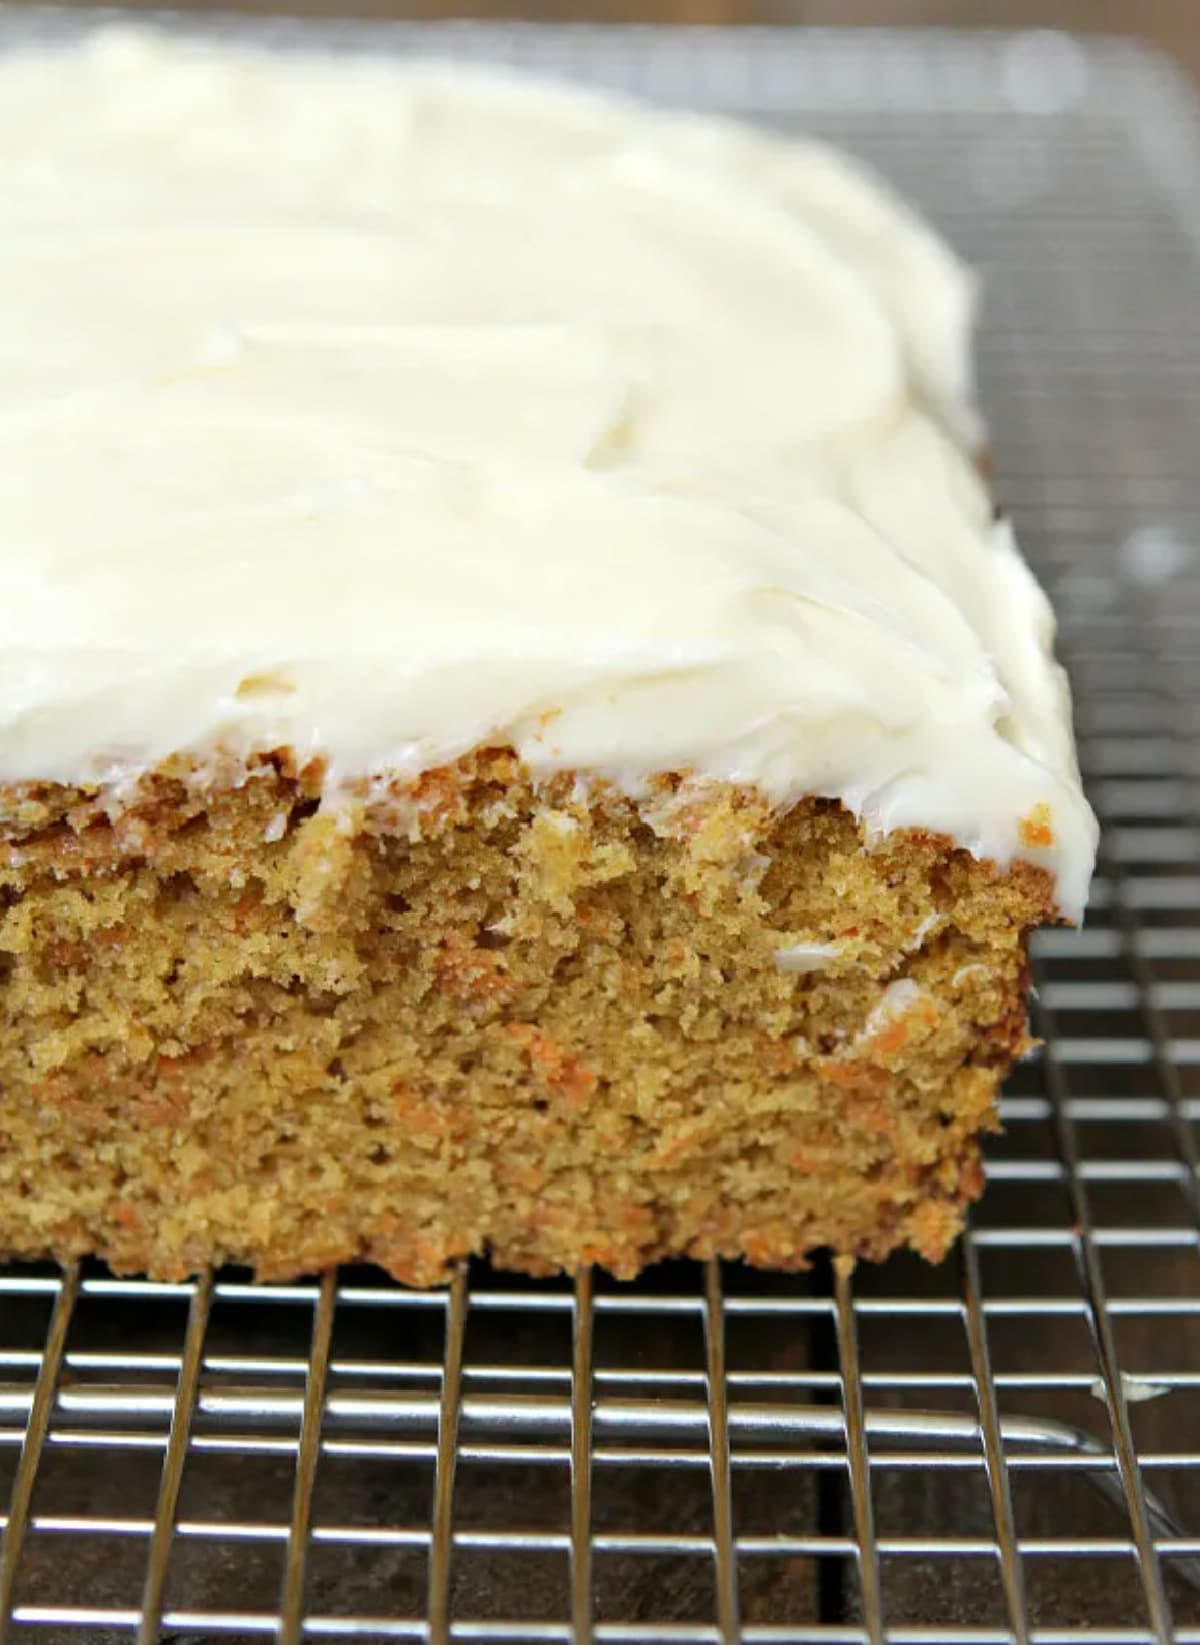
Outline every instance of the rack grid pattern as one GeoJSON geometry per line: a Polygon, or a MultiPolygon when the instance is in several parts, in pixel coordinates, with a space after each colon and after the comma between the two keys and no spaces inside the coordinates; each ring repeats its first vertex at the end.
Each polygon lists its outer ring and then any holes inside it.
{"type": "MultiPolygon", "coordinates": [[[[625,1286],[598,1274],[536,1283],[474,1267],[441,1293],[410,1293],[365,1270],[267,1288],[224,1274],[174,1286],[38,1267],[0,1272],[0,1638],[36,1641],[360,1640],[645,1642],[1041,1645],[1200,1643],[1200,448],[1200,217],[1191,194],[1200,148],[1190,95],[1166,66],[1130,48],[1043,35],[978,36],[334,25],[320,31],[333,46],[495,57],[834,138],[864,153],[921,203],[983,271],[989,297],[981,363],[1001,496],[1056,604],[1077,696],[1082,765],[1107,832],[1088,928],[1043,935],[1035,957],[1041,1050],[1010,1082],[983,1200],[956,1255],[936,1270],[902,1257],[880,1268],[819,1267],[799,1277],[673,1264],[625,1286]]],[[[0,41],[77,29],[77,17],[0,9],[0,41]]],[[[304,24],[253,24],[282,46],[311,37],[304,24]]]]}

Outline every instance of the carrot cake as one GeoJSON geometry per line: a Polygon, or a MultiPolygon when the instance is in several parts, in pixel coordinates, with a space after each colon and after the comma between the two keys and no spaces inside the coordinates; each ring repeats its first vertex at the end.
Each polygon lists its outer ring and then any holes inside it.
{"type": "Polygon", "coordinates": [[[23,1256],[97,1253],[116,1268],[172,1278],[230,1259],[274,1278],[360,1258],[424,1285],[471,1252],[535,1274],[596,1262],[623,1276],[672,1253],[799,1267],[817,1246],[876,1258],[903,1244],[939,1258],[981,1186],[979,1135],[994,1125],[996,1086],[1025,1044],[1026,937],[1039,922],[1080,917],[1095,851],[1048,606],[981,480],[969,366],[973,284],[940,240],[877,182],[827,148],[566,88],[430,64],[254,49],[105,26],[74,45],[6,52],[0,70],[0,1251],[23,1256]]]}

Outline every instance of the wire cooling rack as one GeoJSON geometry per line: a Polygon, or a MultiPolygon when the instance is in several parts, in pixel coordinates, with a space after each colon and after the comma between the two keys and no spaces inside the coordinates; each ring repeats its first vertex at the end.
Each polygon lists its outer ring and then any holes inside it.
{"type": "MultiPolygon", "coordinates": [[[[443,1293],[410,1293],[365,1270],[266,1288],[227,1274],[176,1287],[34,1268],[0,1272],[0,1488],[9,1500],[0,1563],[0,1635],[41,1641],[305,1639],[634,1642],[1200,1642],[1200,492],[1200,207],[1192,194],[1200,151],[1190,95],[1166,66],[1130,48],[1047,35],[917,36],[352,26],[321,30],[335,44],[504,58],[829,136],[863,152],[924,206],[983,271],[989,296],[981,359],[1001,494],[1058,606],[1077,695],[1082,762],[1107,833],[1092,911],[1083,933],[1050,932],[1037,943],[1038,1023],[1046,1048],[1010,1081],[985,1196],[957,1253],[938,1269],[902,1257],[882,1267],[782,1277],[680,1263],[623,1286],[598,1275],[540,1284],[474,1269],[443,1293]]],[[[0,40],[78,27],[70,15],[0,10],[0,40]]],[[[285,47],[307,28],[255,24],[285,47]]]]}

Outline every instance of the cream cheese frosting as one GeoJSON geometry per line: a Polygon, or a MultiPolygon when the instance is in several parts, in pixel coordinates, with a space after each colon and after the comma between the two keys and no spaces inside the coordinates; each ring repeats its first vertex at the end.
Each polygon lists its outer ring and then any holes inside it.
{"type": "Polygon", "coordinates": [[[1050,608],[978,477],[969,365],[973,283],[942,243],[882,186],[827,148],[568,89],[430,64],[284,53],[105,27],[71,48],[8,52],[0,66],[0,781],[118,782],[176,752],[240,754],[285,745],[327,760],[330,791],[376,773],[416,774],[484,742],[511,741],[535,771],[593,771],[638,794],[663,769],[760,786],[780,805],[808,793],[840,797],[875,831],[926,827],[1003,866],[1020,856],[1050,869],[1066,916],[1080,915],[1093,862],[1096,824],[1081,793],[1050,608]]]}

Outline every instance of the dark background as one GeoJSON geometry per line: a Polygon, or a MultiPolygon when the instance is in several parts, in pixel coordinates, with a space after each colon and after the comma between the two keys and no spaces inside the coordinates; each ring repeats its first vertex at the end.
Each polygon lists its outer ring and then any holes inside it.
{"type": "MultiPolygon", "coordinates": [[[[1024,27],[1040,26],[1089,32],[1129,34],[1147,38],[1184,60],[1195,75],[1200,75],[1200,4],[1195,0],[353,0],[341,6],[336,0],[227,0],[223,6],[213,6],[210,0],[174,0],[183,9],[238,9],[302,14],[421,17],[459,16],[618,21],[652,21],[722,23],[792,23],[882,25],[916,24],[1024,27]]],[[[129,0],[134,5],[152,4],[154,0],[129,0]]]]}

